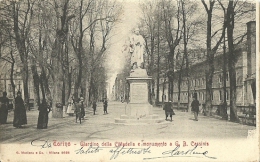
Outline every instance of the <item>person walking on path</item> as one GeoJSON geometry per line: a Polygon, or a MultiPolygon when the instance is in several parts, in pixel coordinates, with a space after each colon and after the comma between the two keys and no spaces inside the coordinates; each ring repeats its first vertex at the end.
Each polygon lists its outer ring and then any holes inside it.
{"type": "Polygon", "coordinates": [[[95,113],[97,105],[95,99],[93,102],[93,107],[92,105],[93,111],[93,115],[95,115],[95,113]]]}
{"type": "Polygon", "coordinates": [[[5,92],[3,92],[3,97],[0,98],[0,124],[6,124],[7,122],[8,111],[9,103],[9,99],[5,96],[7,96],[7,93],[5,92]]]}
{"type": "Polygon", "coordinates": [[[104,112],[104,114],[108,114],[107,110],[108,104],[106,97],[103,102],[104,112]]]}
{"type": "Polygon", "coordinates": [[[80,103],[80,99],[76,99],[75,102],[75,108],[76,120],[76,124],[78,119],[79,119],[81,125],[82,112],[81,110],[82,110],[81,106],[83,105],[80,103]]]}
{"type": "Polygon", "coordinates": [[[82,94],[80,96],[80,101],[81,107],[80,105],[81,110],[80,108],[81,112],[81,118],[84,119],[85,113],[84,102],[84,98],[82,94]]]}
{"type": "Polygon", "coordinates": [[[47,103],[46,99],[43,99],[41,104],[39,106],[39,114],[38,118],[37,129],[46,129],[48,125],[48,115],[50,111],[50,107],[47,103]]]}
{"type": "Polygon", "coordinates": [[[168,102],[166,102],[163,107],[163,111],[164,109],[165,111],[166,120],[165,118],[166,122],[169,115],[170,117],[172,122],[172,116],[174,113],[172,103],[171,101],[168,102]]]}
{"type": "Polygon", "coordinates": [[[21,92],[19,90],[17,93],[17,97],[15,99],[15,106],[14,115],[13,126],[17,128],[22,128],[22,125],[27,124],[27,120],[26,111],[25,107],[24,102],[21,96],[21,92]]]}
{"type": "Polygon", "coordinates": [[[192,110],[193,111],[195,120],[198,121],[199,106],[199,101],[198,101],[196,96],[193,96],[193,100],[191,104],[192,110]]]}

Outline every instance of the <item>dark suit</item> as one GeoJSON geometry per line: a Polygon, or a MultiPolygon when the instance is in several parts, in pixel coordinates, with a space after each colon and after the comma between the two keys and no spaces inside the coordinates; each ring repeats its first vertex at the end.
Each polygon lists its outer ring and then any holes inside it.
{"type": "Polygon", "coordinates": [[[198,118],[199,106],[199,102],[196,98],[195,100],[193,100],[191,104],[192,110],[194,113],[194,117],[197,122],[198,118]]]}
{"type": "Polygon", "coordinates": [[[169,114],[172,121],[173,110],[173,107],[171,102],[165,102],[163,108],[164,111],[165,109],[166,121],[168,116],[169,114]]]}

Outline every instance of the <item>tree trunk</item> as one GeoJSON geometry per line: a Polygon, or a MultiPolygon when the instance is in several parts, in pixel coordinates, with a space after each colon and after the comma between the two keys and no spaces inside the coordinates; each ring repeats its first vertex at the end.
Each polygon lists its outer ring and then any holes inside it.
{"type": "Polygon", "coordinates": [[[205,107],[206,105],[206,110],[204,115],[211,116],[212,108],[212,94],[213,96],[212,91],[212,81],[214,70],[214,66],[213,68],[212,64],[208,63],[208,71],[206,73],[206,101],[205,105],[206,103],[205,107]]]}
{"type": "Polygon", "coordinates": [[[40,79],[38,75],[36,65],[32,65],[31,68],[33,77],[34,89],[34,101],[35,107],[38,107],[40,104],[40,96],[39,83],[39,79],[40,79]]]}
{"type": "MultiPolygon", "coordinates": [[[[28,69],[29,71],[28,66],[28,61],[25,61],[23,65],[23,76],[22,74],[23,82],[24,98],[24,102],[26,110],[29,110],[29,98],[28,83],[28,69]]],[[[28,60],[27,58],[26,56],[26,60],[28,60]]]]}
{"type": "Polygon", "coordinates": [[[230,82],[230,120],[233,121],[239,121],[237,114],[236,99],[236,71],[235,67],[236,61],[237,60],[236,57],[237,57],[234,50],[233,29],[234,31],[234,14],[235,16],[233,1],[229,1],[229,3],[227,11],[227,27],[228,45],[229,52],[228,59],[229,76],[230,82]]]}

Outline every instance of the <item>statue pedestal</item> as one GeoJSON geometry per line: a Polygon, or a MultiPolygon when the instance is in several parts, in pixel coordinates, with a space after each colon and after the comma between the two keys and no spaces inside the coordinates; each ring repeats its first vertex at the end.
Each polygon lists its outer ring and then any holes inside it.
{"type": "Polygon", "coordinates": [[[115,118],[115,122],[119,124],[132,123],[160,123],[164,121],[163,119],[159,119],[158,115],[153,114],[152,110],[153,106],[149,104],[148,98],[149,94],[148,85],[150,81],[152,78],[148,76],[146,70],[144,69],[136,69],[133,71],[131,71],[130,77],[126,78],[130,85],[130,92],[129,94],[130,98],[130,102],[127,104],[125,114],[120,116],[120,118],[116,119],[115,118]]]}

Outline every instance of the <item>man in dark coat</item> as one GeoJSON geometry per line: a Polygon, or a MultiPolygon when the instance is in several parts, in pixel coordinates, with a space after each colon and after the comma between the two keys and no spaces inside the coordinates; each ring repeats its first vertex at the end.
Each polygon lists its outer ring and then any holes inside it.
{"type": "Polygon", "coordinates": [[[6,124],[7,122],[8,111],[9,103],[9,99],[5,96],[7,96],[7,93],[5,92],[3,92],[3,97],[0,98],[0,123],[2,124],[6,124]]]}
{"type": "Polygon", "coordinates": [[[97,105],[95,99],[93,102],[93,107],[92,105],[93,111],[93,115],[95,115],[95,113],[97,105]]]}
{"type": "Polygon", "coordinates": [[[80,96],[80,104],[81,104],[80,108],[81,114],[81,118],[84,119],[85,115],[84,101],[84,98],[82,94],[80,96]]]}
{"type": "Polygon", "coordinates": [[[165,103],[164,102],[163,110],[165,110],[166,119],[164,120],[167,120],[168,116],[169,114],[172,122],[172,116],[174,112],[173,113],[173,109],[172,102],[170,101],[165,103]]]}
{"type": "Polygon", "coordinates": [[[75,102],[75,110],[76,118],[76,122],[77,124],[77,119],[79,119],[81,125],[82,113],[82,104],[80,103],[80,99],[76,99],[75,102]]]}
{"type": "Polygon", "coordinates": [[[107,109],[108,103],[106,97],[103,102],[104,112],[104,114],[108,114],[107,109]]]}
{"type": "Polygon", "coordinates": [[[192,110],[194,113],[194,117],[197,122],[198,120],[199,106],[199,101],[198,101],[196,96],[193,96],[193,100],[191,104],[192,110]]]}
{"type": "Polygon", "coordinates": [[[37,125],[37,129],[46,129],[48,125],[48,115],[50,111],[50,107],[47,103],[46,99],[43,99],[41,104],[40,104],[38,109],[39,111],[38,121],[37,125]]]}
{"type": "Polygon", "coordinates": [[[21,96],[21,92],[19,90],[17,93],[17,97],[15,99],[15,106],[14,115],[13,126],[17,128],[21,128],[23,126],[21,125],[27,124],[27,120],[26,111],[25,107],[24,102],[21,96]]]}

